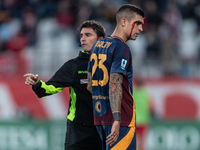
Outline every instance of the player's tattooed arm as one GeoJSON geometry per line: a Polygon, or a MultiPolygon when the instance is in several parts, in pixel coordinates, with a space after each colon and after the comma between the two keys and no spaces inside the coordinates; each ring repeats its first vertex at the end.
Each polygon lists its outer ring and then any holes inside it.
{"type": "Polygon", "coordinates": [[[109,91],[109,98],[112,112],[114,120],[115,121],[121,121],[121,109],[122,93],[122,87],[123,75],[118,73],[112,73],[110,74],[109,91]]]}
{"type": "Polygon", "coordinates": [[[92,92],[92,76],[90,72],[88,72],[87,77],[88,80],[87,89],[91,94],[92,92]]]}

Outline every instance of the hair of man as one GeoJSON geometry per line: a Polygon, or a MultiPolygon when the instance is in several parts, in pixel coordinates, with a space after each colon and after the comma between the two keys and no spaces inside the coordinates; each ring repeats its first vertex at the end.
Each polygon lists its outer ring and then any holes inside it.
{"type": "Polygon", "coordinates": [[[106,35],[106,31],[104,27],[98,22],[94,20],[87,20],[85,21],[80,25],[79,30],[80,31],[84,28],[92,28],[97,35],[98,39],[100,37],[103,37],[103,39],[106,35]]]}
{"type": "Polygon", "coordinates": [[[144,12],[138,7],[134,5],[130,4],[124,4],[126,5],[122,5],[117,12],[116,17],[117,25],[119,24],[122,18],[124,18],[128,20],[128,22],[130,22],[135,14],[137,14],[143,17],[144,19],[144,12]]]}

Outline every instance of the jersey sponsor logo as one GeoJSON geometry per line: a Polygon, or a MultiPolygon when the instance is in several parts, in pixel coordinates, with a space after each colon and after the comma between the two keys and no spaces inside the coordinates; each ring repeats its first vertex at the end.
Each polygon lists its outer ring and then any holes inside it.
{"type": "Polygon", "coordinates": [[[88,79],[80,79],[80,84],[87,84],[88,83],[88,79]]]}
{"type": "Polygon", "coordinates": [[[121,69],[125,70],[126,64],[127,64],[127,60],[123,59],[122,58],[121,65],[121,69]]]}
{"type": "Polygon", "coordinates": [[[96,47],[107,48],[113,43],[110,42],[98,41],[95,46],[96,47]]]}
{"type": "Polygon", "coordinates": [[[78,71],[78,74],[87,74],[89,72],[87,71],[78,71]]]}
{"type": "Polygon", "coordinates": [[[92,96],[93,99],[97,100],[101,99],[102,100],[109,100],[109,96],[103,96],[99,95],[97,96],[92,96]]]}

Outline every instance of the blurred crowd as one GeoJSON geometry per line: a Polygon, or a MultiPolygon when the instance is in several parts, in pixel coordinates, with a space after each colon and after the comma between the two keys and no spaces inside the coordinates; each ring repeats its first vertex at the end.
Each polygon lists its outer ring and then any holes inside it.
{"type": "MultiPolygon", "coordinates": [[[[47,18],[54,18],[60,29],[71,29],[78,33],[77,28],[83,20],[93,19],[99,21],[106,29],[107,35],[111,34],[115,26],[115,17],[116,11],[122,4],[129,3],[134,4],[140,7],[144,10],[146,18],[145,17],[144,31],[135,42],[128,43],[132,49],[134,72],[137,74],[142,74],[145,76],[166,76],[173,75],[194,77],[200,75],[200,70],[198,73],[198,65],[200,61],[200,0],[0,0],[0,56],[10,51],[17,53],[28,47],[35,47],[38,42],[38,23],[47,18]]],[[[79,37],[77,33],[77,44],[79,44],[79,37]]]]}

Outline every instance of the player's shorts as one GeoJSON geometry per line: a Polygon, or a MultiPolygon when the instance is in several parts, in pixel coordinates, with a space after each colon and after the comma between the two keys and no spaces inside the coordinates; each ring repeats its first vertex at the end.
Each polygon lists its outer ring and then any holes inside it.
{"type": "Polygon", "coordinates": [[[95,126],[88,126],[79,124],[72,122],[69,120],[67,120],[67,130],[65,140],[65,150],[102,150],[102,143],[95,126]]]}
{"type": "Polygon", "coordinates": [[[111,132],[111,130],[112,126],[96,126],[98,132],[101,138],[102,142],[102,150],[136,150],[136,131],[135,127],[120,127],[119,136],[116,142],[112,146],[106,145],[106,138],[111,132]]]}

